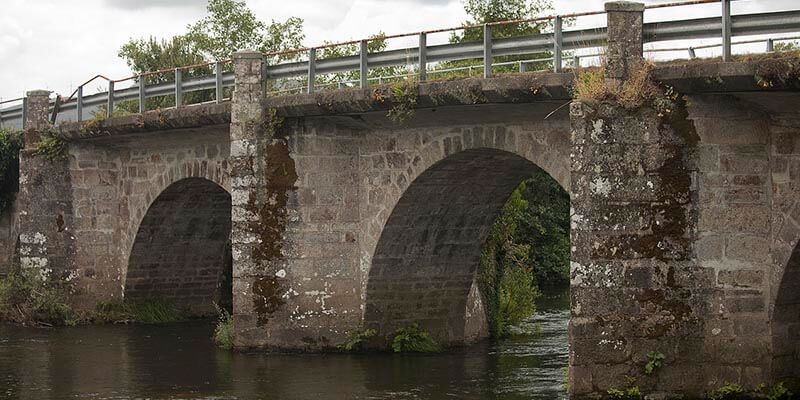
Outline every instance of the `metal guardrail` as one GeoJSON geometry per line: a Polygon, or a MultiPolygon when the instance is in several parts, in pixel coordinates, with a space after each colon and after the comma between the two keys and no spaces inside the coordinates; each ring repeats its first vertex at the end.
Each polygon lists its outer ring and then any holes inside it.
{"type": "MultiPolygon", "coordinates": [[[[484,77],[492,76],[492,67],[517,63],[523,72],[525,63],[550,61],[555,72],[561,72],[563,64],[562,51],[601,47],[607,39],[606,27],[569,31],[562,31],[562,15],[502,23],[550,20],[554,22],[554,32],[550,33],[494,39],[491,35],[492,27],[501,23],[495,23],[465,27],[483,29],[483,41],[427,45],[427,34],[465,28],[463,27],[401,35],[387,36],[379,39],[419,35],[419,46],[372,53],[367,52],[367,40],[348,42],[344,44],[359,44],[359,54],[318,60],[316,56],[317,49],[335,46],[331,45],[268,54],[264,57],[287,53],[308,52],[308,61],[287,62],[266,66],[266,76],[272,80],[308,77],[305,85],[276,92],[296,91],[300,89],[310,92],[315,91],[317,75],[324,74],[359,71],[359,81],[350,80],[337,83],[339,87],[357,83],[362,87],[368,86],[369,81],[414,76],[423,82],[428,74],[463,69],[482,68],[484,77]],[[368,68],[414,65],[417,72],[388,77],[368,78],[368,68]],[[483,65],[438,70],[429,68],[429,64],[470,59],[484,59],[483,65]],[[509,63],[491,63],[494,56],[552,53],[552,58],[514,61],[509,63]]],[[[75,111],[78,122],[84,118],[85,109],[105,105],[110,116],[117,102],[138,100],[140,112],[145,111],[147,98],[175,94],[176,104],[181,104],[184,93],[202,90],[214,90],[216,102],[223,102],[224,89],[234,85],[233,72],[225,71],[223,65],[232,61],[228,59],[209,63],[151,72],[118,80],[110,80],[99,75],[82,85],[62,104],[59,99],[51,100],[51,109],[55,109],[54,114],[75,111]],[[108,81],[109,91],[90,95],[83,95],[84,86],[100,76],[108,81]],[[206,76],[183,79],[185,69],[215,66],[215,73],[206,76]],[[147,86],[145,77],[169,72],[175,73],[174,81],[147,86]],[[136,84],[123,89],[115,89],[115,83],[134,79],[136,84]]],[[[730,0],[721,0],[722,8],[720,17],[716,17],[649,23],[643,25],[644,43],[711,38],[722,38],[722,43],[676,49],[654,49],[648,51],[688,51],[691,58],[695,57],[694,50],[709,47],[723,47],[723,60],[731,60],[731,45],[767,41],[767,51],[772,51],[774,41],[791,38],[777,38],[732,42],[730,37],[739,36],[800,32],[800,10],[730,16],[730,0]]],[[[24,120],[24,105],[0,109],[0,126],[11,124],[21,128],[24,120]]],[[[700,0],[687,2],[654,5],[647,8],[715,2],[719,0],[700,0]]],[[[572,65],[579,65],[581,58],[595,57],[600,54],[574,55],[572,65]]],[[[600,12],[571,14],[577,16],[599,14],[600,12]]],[[[326,83],[320,87],[335,85],[326,83]]]]}

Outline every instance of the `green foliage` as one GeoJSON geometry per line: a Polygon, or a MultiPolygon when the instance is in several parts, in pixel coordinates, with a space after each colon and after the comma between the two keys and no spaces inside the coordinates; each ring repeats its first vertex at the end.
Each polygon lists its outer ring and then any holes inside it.
{"type": "Polygon", "coordinates": [[[562,377],[562,386],[565,393],[569,393],[569,366],[565,366],[560,368],[562,372],[563,376],[562,377]]]}
{"type": "Polygon", "coordinates": [[[485,305],[491,336],[504,337],[510,333],[510,326],[518,324],[533,313],[539,285],[563,285],[569,282],[569,196],[558,183],[542,170],[537,170],[530,178],[525,180],[510,196],[490,231],[481,253],[478,285],[485,305]]]}
{"type": "Polygon", "coordinates": [[[400,124],[404,123],[409,118],[413,116],[415,107],[417,103],[418,91],[418,87],[415,81],[408,80],[403,82],[396,84],[391,87],[392,97],[392,106],[387,113],[387,117],[395,123],[400,124]]]}
{"type": "Polygon", "coordinates": [[[626,400],[641,399],[642,395],[638,386],[630,386],[624,390],[614,388],[608,389],[607,392],[612,399],[624,399],[626,400]]]}
{"type": "MultiPolygon", "coordinates": [[[[319,49],[316,56],[318,60],[341,57],[354,56],[359,54],[360,48],[357,43],[348,44],[319,49]]],[[[331,84],[344,81],[356,81],[360,79],[360,72],[357,70],[353,71],[316,75],[316,85],[322,85],[331,84]]],[[[409,72],[407,68],[399,66],[370,68],[368,71],[368,78],[374,78],[405,74],[409,72]]],[[[369,37],[367,44],[367,53],[379,52],[386,49],[387,43],[384,38],[386,33],[380,32],[369,37]]],[[[324,41],[325,45],[331,44],[331,41],[324,41]]]]}
{"type": "Polygon", "coordinates": [[[67,144],[66,140],[53,130],[51,130],[44,135],[40,141],[34,144],[33,149],[35,154],[49,161],[53,161],[67,158],[67,144]]]}
{"type": "MultiPolygon", "coordinates": [[[[204,63],[206,61],[196,44],[185,35],[179,35],[167,40],[159,40],[153,36],[148,39],[131,39],[118,51],[118,56],[125,59],[132,72],[137,74],[164,69],[204,63]]],[[[146,109],[166,108],[175,105],[175,94],[164,95],[146,99],[146,109]]],[[[183,104],[188,104],[212,100],[214,95],[214,90],[184,92],[183,104]]],[[[172,72],[149,75],[144,77],[146,85],[174,82],[176,75],[172,72]]],[[[115,108],[126,113],[139,113],[138,100],[130,100],[117,103],[115,108]]],[[[211,67],[199,67],[182,71],[184,79],[211,74],[213,71],[211,67]]]]}
{"type": "MultiPolygon", "coordinates": [[[[464,25],[474,25],[501,21],[523,19],[550,14],[553,9],[551,0],[464,0],[464,8],[470,19],[464,22],[464,25]]],[[[492,38],[504,38],[517,36],[537,34],[548,30],[553,23],[549,21],[534,21],[521,23],[497,25],[491,27],[492,38]]],[[[459,33],[453,33],[450,38],[450,43],[459,43],[476,41],[481,42],[483,38],[483,27],[468,28],[459,33]]],[[[544,58],[551,57],[551,52],[492,57],[494,63],[544,58]]],[[[437,65],[435,69],[439,70],[470,66],[483,66],[483,59],[469,59],[442,63],[437,65]]],[[[493,71],[497,73],[518,72],[518,65],[494,66],[493,71]]],[[[444,78],[467,75],[470,71],[463,70],[445,73],[435,73],[435,78],[444,78]]],[[[527,65],[529,70],[542,69],[552,64],[549,62],[541,62],[527,65]]],[[[472,69],[478,71],[481,69],[472,69]]]]}
{"type": "Polygon", "coordinates": [[[647,355],[648,361],[645,365],[644,370],[646,375],[651,375],[662,366],[662,362],[665,358],[665,354],[658,352],[648,352],[647,355]]]}
{"type": "Polygon", "coordinates": [[[22,132],[14,132],[6,130],[0,130],[0,214],[10,208],[19,189],[19,151],[23,148],[22,132]]]}
{"type": "Polygon", "coordinates": [[[731,383],[728,383],[714,391],[711,395],[711,400],[721,400],[734,398],[738,395],[743,394],[745,391],[741,385],[731,383]]]}
{"type": "Polygon", "coordinates": [[[430,337],[429,333],[421,329],[418,324],[414,324],[401,328],[395,331],[395,335],[392,344],[392,350],[397,353],[404,352],[438,352],[442,351],[442,347],[434,339],[430,337]]]}
{"type": "Polygon", "coordinates": [[[231,349],[233,346],[234,324],[232,315],[226,310],[221,308],[215,303],[215,307],[218,313],[218,320],[214,331],[213,338],[216,345],[224,349],[231,349]]]}
{"type": "Polygon", "coordinates": [[[96,305],[95,310],[90,319],[96,322],[134,322],[146,324],[159,324],[175,322],[186,319],[188,314],[185,310],[181,310],[170,301],[159,297],[150,297],[137,301],[119,301],[101,302],[96,305]]]}
{"type": "Polygon", "coordinates": [[[370,338],[375,336],[377,333],[377,331],[373,329],[356,329],[348,334],[348,340],[337,347],[342,350],[349,351],[359,351],[363,350],[363,346],[365,341],[370,338]]]}
{"type": "Polygon", "coordinates": [[[774,43],[774,52],[787,51],[793,51],[800,50],[800,42],[794,41],[784,41],[780,42],[774,43]]]}
{"type": "MultiPolygon", "coordinates": [[[[249,9],[244,1],[228,0],[209,0],[207,8],[208,13],[206,17],[188,27],[187,38],[194,43],[197,49],[208,58],[215,60],[227,58],[233,53],[240,50],[251,49],[265,53],[292,49],[302,47],[301,43],[305,36],[303,32],[303,19],[292,17],[283,22],[272,20],[269,25],[257,19],[254,13],[249,9]]],[[[297,55],[285,55],[281,59],[292,59],[297,55]]]]}
{"type": "Polygon", "coordinates": [[[44,274],[38,269],[25,269],[13,264],[7,275],[0,280],[0,319],[18,323],[44,326],[67,325],[75,325],[79,320],[78,315],[69,303],[69,286],[53,279],[48,274],[44,274]]]}
{"type": "MultiPolygon", "coordinates": [[[[301,43],[304,38],[302,19],[292,17],[283,22],[273,21],[269,24],[259,21],[244,1],[228,0],[209,0],[207,8],[208,15],[195,23],[188,26],[186,33],[177,35],[165,41],[152,37],[146,39],[131,39],[120,48],[118,55],[125,60],[134,74],[138,74],[183,66],[201,64],[205,62],[230,58],[237,50],[252,49],[265,53],[301,47],[301,43]]],[[[184,92],[183,99],[184,105],[214,100],[215,90],[184,92]]],[[[170,107],[176,103],[174,93],[147,99],[145,108],[149,110],[170,107]]],[[[145,76],[145,84],[150,85],[175,81],[174,72],[169,72],[145,76]]],[[[211,74],[214,66],[204,66],[182,70],[184,79],[211,74]]],[[[131,113],[136,113],[139,109],[138,100],[118,102],[114,108],[131,113]]],[[[270,58],[272,62],[297,58],[299,54],[289,54],[270,58]]],[[[223,68],[232,68],[230,64],[224,64],[223,68]]]]}
{"type": "Polygon", "coordinates": [[[789,389],[785,387],[783,382],[779,382],[775,385],[770,387],[763,383],[759,384],[754,390],[755,393],[763,394],[766,399],[771,400],[785,400],[793,398],[793,393],[789,389]]]}

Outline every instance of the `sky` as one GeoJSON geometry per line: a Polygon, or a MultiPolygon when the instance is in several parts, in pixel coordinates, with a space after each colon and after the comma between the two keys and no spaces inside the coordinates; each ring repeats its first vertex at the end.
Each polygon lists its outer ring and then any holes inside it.
{"type": "MultiPolygon", "coordinates": [[[[128,39],[152,36],[166,38],[185,32],[186,26],[205,16],[206,0],[2,0],[0,18],[0,100],[22,97],[27,90],[46,89],[68,96],[79,84],[99,73],[114,79],[130,75],[130,70],[117,55],[119,49],[128,39]]],[[[380,31],[391,34],[457,26],[468,19],[461,0],[298,0],[292,1],[248,0],[247,4],[261,20],[284,20],[292,15],[305,19],[306,45],[311,46],[326,41],[342,41],[361,38],[380,31]]],[[[646,21],[690,18],[719,15],[719,3],[652,10],[645,14],[646,21]]],[[[733,14],[757,11],[797,8],[796,0],[744,0],[733,3],[733,14]]],[[[604,0],[553,0],[555,12],[560,14],[603,9],[604,0]]],[[[574,28],[604,25],[604,16],[577,18],[574,28]]],[[[393,47],[413,46],[416,38],[407,38],[389,44],[393,47]]],[[[428,38],[429,44],[446,41],[447,35],[428,38]]],[[[647,0],[646,4],[657,4],[668,0],[647,0]]],[[[712,55],[713,49],[703,54],[712,55]]]]}

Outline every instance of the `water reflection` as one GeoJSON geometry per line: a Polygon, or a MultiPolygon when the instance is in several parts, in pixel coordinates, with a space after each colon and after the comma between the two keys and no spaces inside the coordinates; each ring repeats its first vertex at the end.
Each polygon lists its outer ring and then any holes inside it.
{"type": "Polygon", "coordinates": [[[110,326],[44,330],[0,325],[0,398],[39,399],[87,398],[96,399],[160,398],[213,399],[306,399],[311,398],[402,399],[454,398],[465,399],[564,399],[561,368],[567,364],[567,347],[568,297],[564,291],[545,295],[539,302],[537,315],[522,328],[531,330],[538,325],[542,331],[534,337],[522,336],[496,343],[488,343],[435,355],[398,355],[388,354],[346,355],[336,354],[320,355],[234,354],[214,348],[209,339],[213,328],[210,322],[196,322],[165,326],[110,326]]]}

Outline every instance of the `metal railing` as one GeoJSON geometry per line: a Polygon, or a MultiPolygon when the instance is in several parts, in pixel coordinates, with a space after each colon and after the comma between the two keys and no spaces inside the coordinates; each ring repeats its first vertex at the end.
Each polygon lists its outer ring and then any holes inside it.
{"type": "MultiPolygon", "coordinates": [[[[492,75],[494,67],[517,64],[519,71],[526,71],[525,64],[549,62],[554,72],[561,72],[564,64],[563,52],[600,47],[607,41],[606,27],[563,31],[563,19],[568,18],[604,14],[598,11],[565,15],[551,16],[442,29],[374,38],[264,54],[265,59],[296,54],[308,54],[308,60],[277,63],[265,67],[266,77],[271,80],[302,79],[306,85],[280,89],[271,93],[278,94],[300,90],[308,92],[328,87],[360,86],[367,87],[370,82],[412,77],[424,82],[430,74],[479,69],[485,78],[492,75]],[[493,38],[492,31],[493,26],[533,22],[553,22],[553,32],[504,38],[493,38]],[[433,45],[427,44],[428,34],[461,30],[482,28],[484,40],[433,45]],[[419,46],[368,53],[366,44],[371,40],[384,40],[418,35],[419,46]],[[337,46],[358,44],[358,54],[324,59],[317,59],[317,51],[337,46]],[[414,71],[382,77],[368,77],[370,68],[406,66],[413,65],[414,71]],[[333,83],[317,83],[318,77],[324,74],[346,73],[358,71],[359,80],[343,80],[333,83]],[[493,57],[549,53],[552,57],[499,63],[492,63],[493,57]],[[447,62],[483,59],[482,64],[440,69],[430,68],[447,62]]],[[[109,117],[117,104],[123,101],[138,101],[138,112],[146,111],[147,98],[174,94],[176,105],[182,106],[185,93],[204,90],[214,92],[216,103],[224,101],[225,89],[234,86],[234,75],[224,67],[231,59],[156,71],[114,80],[99,75],[79,86],[70,97],[62,101],[60,97],[50,101],[55,123],[57,114],[75,112],[77,122],[83,120],[87,109],[105,106],[109,117]],[[89,95],[84,94],[84,87],[97,78],[104,78],[108,83],[108,91],[89,95]],[[195,68],[207,68],[214,65],[214,73],[204,76],[185,78],[185,71],[195,68]],[[147,85],[148,76],[175,73],[172,81],[147,85]],[[117,90],[116,83],[133,80],[133,85],[117,90]]],[[[732,36],[776,34],[790,32],[800,32],[800,10],[772,12],[730,16],[730,0],[696,0],[684,2],[649,5],[646,9],[721,2],[721,15],[714,17],[649,23],[643,24],[643,38],[645,43],[712,38],[721,38],[721,43],[682,48],[645,50],[652,52],[687,50],[691,59],[695,56],[694,50],[712,47],[722,47],[722,60],[731,61],[731,45],[767,41],[767,51],[772,51],[774,42],[793,38],[775,38],[732,42],[732,36]]],[[[16,127],[24,126],[24,105],[18,105],[0,110],[0,126],[12,124],[16,127]]],[[[601,54],[576,54],[571,55],[573,66],[579,66],[581,58],[596,57],[601,54]]]]}

